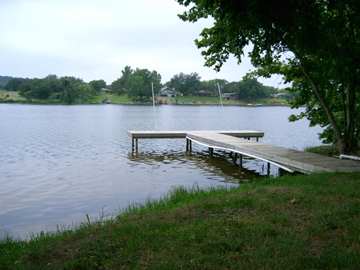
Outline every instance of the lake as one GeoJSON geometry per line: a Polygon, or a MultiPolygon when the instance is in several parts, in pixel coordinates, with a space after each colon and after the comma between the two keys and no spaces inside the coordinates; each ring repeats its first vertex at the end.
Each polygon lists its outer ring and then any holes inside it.
{"type": "MultiPolygon", "coordinates": [[[[310,128],[307,120],[290,123],[287,118],[291,113],[300,112],[286,107],[273,107],[161,106],[154,108],[146,106],[94,105],[64,106],[30,105],[14,105],[0,104],[0,237],[10,234],[14,237],[27,237],[32,233],[55,230],[58,225],[74,226],[85,220],[86,213],[93,219],[103,215],[111,215],[133,203],[140,203],[146,200],[159,198],[176,186],[190,187],[197,185],[201,187],[238,185],[239,180],[250,178],[249,174],[241,171],[223,156],[209,158],[205,149],[194,145],[194,155],[185,155],[185,140],[139,140],[139,157],[131,156],[131,142],[127,134],[127,130],[175,130],[248,129],[264,131],[266,136],[260,141],[277,145],[299,149],[320,144],[317,134],[322,130],[318,127],[310,128]]],[[[263,165],[259,162],[247,160],[245,166],[263,175],[263,165]]]]}

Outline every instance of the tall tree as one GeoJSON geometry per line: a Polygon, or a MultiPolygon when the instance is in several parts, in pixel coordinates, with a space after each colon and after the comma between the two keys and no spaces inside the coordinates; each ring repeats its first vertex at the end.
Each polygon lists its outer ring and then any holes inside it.
{"type": "Polygon", "coordinates": [[[262,98],[266,98],[270,97],[270,95],[274,93],[274,88],[265,86],[259,82],[255,79],[251,79],[245,78],[245,79],[239,82],[238,84],[238,88],[239,98],[242,99],[250,100],[254,100],[262,98]]]}
{"type": "Polygon", "coordinates": [[[127,84],[128,90],[128,95],[133,99],[139,101],[148,101],[152,94],[152,83],[153,85],[155,94],[160,90],[161,86],[161,75],[155,71],[151,71],[147,69],[137,69],[129,76],[127,84]]]}
{"type": "Polygon", "coordinates": [[[174,89],[178,92],[183,94],[184,95],[196,94],[197,91],[200,90],[201,84],[200,80],[201,78],[196,72],[188,74],[180,73],[178,74],[173,76],[169,82],[167,83],[169,87],[174,89]]]}
{"type": "Polygon", "coordinates": [[[114,81],[111,85],[111,89],[115,92],[119,94],[127,92],[129,87],[129,80],[134,71],[130,66],[125,66],[123,70],[122,69],[122,74],[120,78],[114,81]]]}
{"type": "Polygon", "coordinates": [[[106,87],[106,82],[103,80],[93,80],[89,82],[89,84],[93,89],[96,92],[100,92],[101,90],[102,89],[106,87]]]}
{"type": "Polygon", "coordinates": [[[298,92],[294,107],[306,105],[305,112],[293,118],[298,119],[306,116],[314,124],[320,124],[326,129],[322,136],[325,140],[337,143],[340,152],[346,153],[355,151],[359,145],[360,129],[359,117],[360,113],[359,97],[360,87],[360,58],[360,1],[354,0],[310,0],[306,1],[292,0],[284,1],[272,0],[176,0],[181,4],[190,8],[180,16],[183,20],[194,22],[209,16],[214,19],[214,26],[203,29],[196,43],[199,48],[203,49],[202,53],[205,58],[207,66],[214,66],[218,71],[231,54],[235,55],[241,62],[245,46],[252,44],[252,50],[250,54],[252,62],[258,69],[257,75],[268,76],[276,73],[284,76],[285,81],[293,83],[293,91],[298,92]]]}
{"type": "Polygon", "coordinates": [[[26,81],[30,80],[29,79],[21,78],[12,78],[6,83],[5,88],[6,90],[11,91],[20,91],[20,90],[26,81]]]}
{"type": "Polygon", "coordinates": [[[10,80],[14,79],[13,77],[7,76],[0,76],[0,88],[3,88],[7,85],[10,80]]]}
{"type": "Polygon", "coordinates": [[[201,85],[200,86],[201,90],[203,90],[212,94],[213,95],[218,95],[218,85],[220,86],[222,90],[224,90],[224,86],[228,83],[226,80],[222,79],[212,79],[214,80],[209,80],[201,81],[201,85]]]}

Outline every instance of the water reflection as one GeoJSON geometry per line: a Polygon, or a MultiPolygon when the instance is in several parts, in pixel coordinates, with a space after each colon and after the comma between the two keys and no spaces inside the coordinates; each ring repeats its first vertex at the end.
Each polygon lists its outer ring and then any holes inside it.
{"type": "Polygon", "coordinates": [[[134,162],[132,166],[136,166],[141,163],[155,166],[160,163],[167,164],[172,164],[174,169],[182,167],[179,165],[185,163],[190,164],[197,168],[205,171],[210,180],[214,176],[224,178],[220,181],[225,182],[239,183],[248,181],[255,178],[258,178],[265,174],[261,172],[260,168],[256,168],[259,164],[254,163],[254,159],[243,157],[243,168],[240,168],[238,163],[235,163],[231,156],[226,151],[215,151],[212,157],[209,154],[207,150],[198,150],[191,153],[187,153],[179,151],[168,152],[160,152],[152,151],[150,152],[128,153],[128,159],[134,162]]]}

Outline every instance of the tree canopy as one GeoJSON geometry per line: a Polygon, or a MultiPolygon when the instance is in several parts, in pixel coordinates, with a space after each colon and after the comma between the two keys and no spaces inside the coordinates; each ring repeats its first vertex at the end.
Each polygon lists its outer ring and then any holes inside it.
{"type": "Polygon", "coordinates": [[[269,97],[274,94],[275,94],[276,90],[274,88],[262,85],[262,84],[255,79],[244,79],[238,83],[238,89],[239,97],[240,99],[255,100],[261,98],[265,98],[269,97]]]}
{"type": "Polygon", "coordinates": [[[179,17],[185,21],[194,22],[202,18],[211,17],[215,20],[213,26],[202,30],[200,38],[195,41],[205,59],[205,64],[219,70],[225,61],[233,54],[240,62],[244,54],[244,48],[249,45],[252,49],[250,53],[251,61],[257,69],[256,75],[263,76],[269,76],[273,74],[281,74],[286,82],[292,83],[292,91],[297,93],[297,97],[293,104],[294,107],[305,106],[306,111],[291,119],[308,118],[314,124],[319,124],[325,128],[322,138],[326,141],[337,143],[340,152],[351,152],[357,149],[360,135],[359,107],[360,53],[360,2],[356,0],[313,0],[305,1],[291,0],[287,1],[273,0],[176,0],[181,4],[189,8],[179,17]]]}
{"type": "Polygon", "coordinates": [[[201,77],[196,73],[195,72],[190,74],[181,73],[174,75],[167,84],[167,86],[174,89],[178,92],[184,95],[190,95],[195,93],[199,91],[201,86],[201,80],[200,82],[201,77]]]}
{"type": "MultiPolygon", "coordinates": [[[[105,80],[93,80],[87,83],[80,79],[73,77],[58,77],[55,75],[49,75],[44,78],[10,78],[4,88],[9,91],[18,91],[20,95],[31,101],[45,101],[57,103],[65,103],[70,104],[91,102],[97,98],[95,96],[102,95],[103,90],[107,87],[105,80]]],[[[223,79],[201,80],[200,76],[196,73],[185,74],[181,73],[175,75],[165,84],[167,88],[174,89],[179,95],[198,96],[218,96],[218,84],[223,93],[231,93],[232,99],[236,99],[248,101],[254,101],[258,99],[269,98],[279,93],[279,90],[262,84],[253,78],[245,78],[239,81],[229,82],[223,79]]],[[[162,87],[161,80],[161,75],[156,71],[151,71],[147,69],[132,69],[129,65],[123,69],[121,77],[114,81],[110,87],[114,94],[127,95],[135,101],[143,102],[151,102],[150,98],[152,94],[151,87],[153,83],[155,94],[159,94],[162,87]]]]}
{"type": "Polygon", "coordinates": [[[147,69],[137,69],[129,76],[127,84],[128,86],[128,94],[132,99],[140,101],[145,101],[149,99],[152,95],[152,84],[153,86],[155,95],[161,88],[161,75],[155,71],[151,71],[147,69]]]}
{"type": "Polygon", "coordinates": [[[132,75],[134,71],[133,70],[130,66],[125,66],[123,70],[122,69],[122,74],[120,78],[114,81],[111,85],[111,89],[115,92],[119,94],[127,92],[129,87],[129,79],[131,75],[132,75]]]}
{"type": "Polygon", "coordinates": [[[218,95],[218,84],[224,91],[224,86],[228,84],[228,83],[226,80],[222,79],[211,79],[213,80],[201,81],[200,89],[202,90],[212,94],[213,95],[218,95]]]}
{"type": "Polygon", "coordinates": [[[8,90],[19,91],[21,95],[29,99],[50,100],[59,101],[67,104],[80,103],[86,100],[93,95],[95,90],[88,84],[84,82],[80,79],[73,77],[63,77],[59,78],[55,75],[49,75],[42,79],[37,78],[31,79],[25,79],[15,78],[10,80],[7,84],[5,88],[8,90]]]}
{"type": "Polygon", "coordinates": [[[104,88],[106,87],[106,82],[103,80],[93,80],[89,82],[89,84],[93,89],[94,91],[99,92],[104,88]]]}
{"type": "Polygon", "coordinates": [[[8,76],[0,76],[0,88],[1,88],[5,87],[10,80],[13,79],[12,77],[8,76]]]}

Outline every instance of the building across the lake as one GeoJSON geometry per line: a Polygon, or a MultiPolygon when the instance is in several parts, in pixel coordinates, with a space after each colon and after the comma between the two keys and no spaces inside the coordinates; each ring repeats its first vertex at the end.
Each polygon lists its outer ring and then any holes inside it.
{"type": "Polygon", "coordinates": [[[222,98],[226,100],[234,100],[239,99],[239,95],[236,93],[232,92],[230,93],[224,93],[222,94],[222,98]]]}
{"type": "Polygon", "coordinates": [[[108,93],[112,93],[114,91],[112,89],[106,88],[102,88],[101,91],[108,93]]]}
{"type": "Polygon", "coordinates": [[[162,97],[176,97],[178,95],[174,88],[170,88],[166,86],[162,88],[161,89],[159,93],[159,96],[162,97]]]}
{"type": "Polygon", "coordinates": [[[211,92],[207,90],[199,90],[198,93],[199,96],[212,96],[212,92],[211,92]]]}

